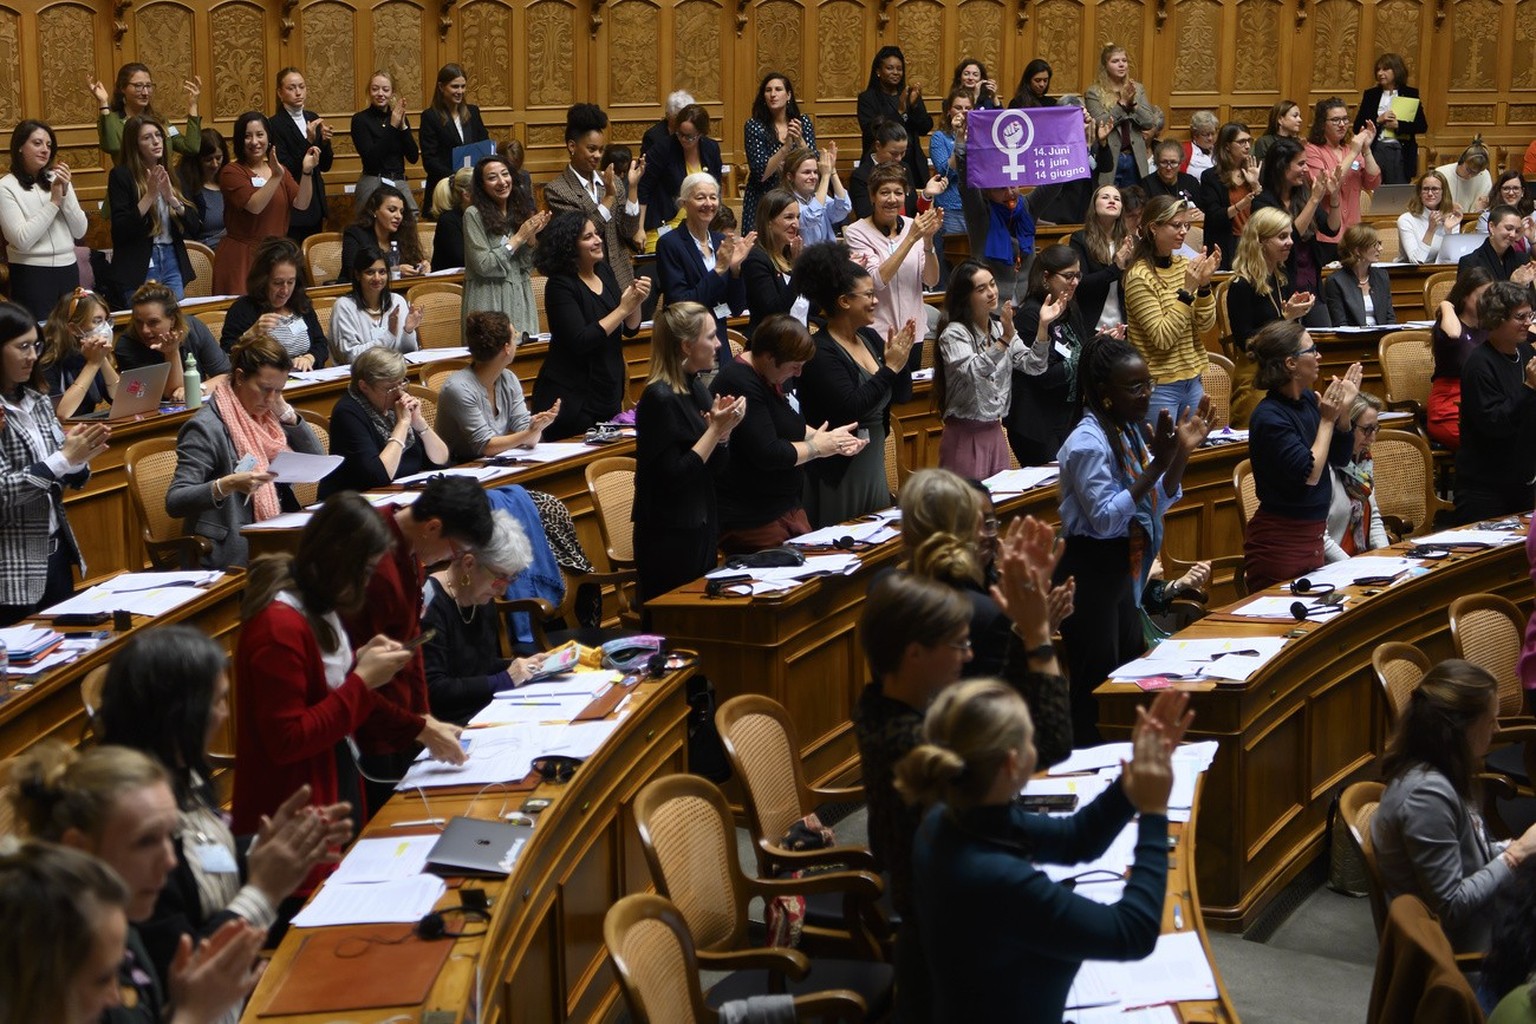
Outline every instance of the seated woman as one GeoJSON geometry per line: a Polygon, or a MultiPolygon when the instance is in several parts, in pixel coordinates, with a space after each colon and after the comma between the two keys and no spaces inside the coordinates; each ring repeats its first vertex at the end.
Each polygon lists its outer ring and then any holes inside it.
{"type": "MultiPolygon", "coordinates": [[[[126,930],[126,954],[115,963],[102,963],[91,984],[99,990],[112,985],[114,999],[96,1020],[106,1024],[214,1024],[238,1009],[262,973],[256,958],[266,931],[238,919],[225,922],[209,939],[202,956],[181,958],[170,970],[157,969],[138,928],[152,917],[161,891],[178,862],[173,845],[181,826],[174,794],[163,766],[139,751],[114,745],[75,750],[51,738],[30,746],[13,767],[11,801],[22,830],[32,838],[90,854],[126,887],[126,929],[117,929],[112,945],[121,950],[126,930]]],[[[39,1019],[59,1019],[55,1010],[39,1019]]]]}
{"type": "Polygon", "coordinates": [[[1492,190],[1493,180],[1490,170],[1491,156],[1481,136],[1477,135],[1460,154],[1455,162],[1441,165],[1435,168],[1450,186],[1447,199],[1453,209],[1465,216],[1475,218],[1489,209],[1488,196],[1492,190]]]}
{"type": "Polygon", "coordinates": [[[1350,411],[1354,426],[1354,439],[1350,461],[1343,465],[1330,465],[1333,484],[1324,537],[1324,556],[1328,562],[1341,561],[1365,552],[1385,547],[1391,542],[1383,525],[1374,493],[1373,464],[1370,447],[1379,432],[1379,416],[1383,406],[1381,399],[1369,392],[1357,393],[1350,411]]]}
{"type": "Polygon", "coordinates": [[[1505,846],[1489,838],[1477,807],[1476,775],[1497,729],[1498,685],[1486,669],[1452,658],[1432,667],[1412,693],[1406,710],[1399,717],[1380,767],[1387,786],[1370,828],[1385,899],[1408,893],[1419,897],[1439,919],[1447,937],[1458,952],[1482,952],[1488,950],[1496,895],[1518,864],[1536,850],[1536,825],[1505,846]]]}
{"type": "Polygon", "coordinates": [[[722,366],[710,388],[715,396],[746,399],[745,415],[734,435],[731,463],[715,483],[720,522],[719,548],[728,556],[779,546],[811,529],[803,504],[805,475],[800,466],[828,456],[850,456],[862,451],[867,442],[853,436],[853,424],[811,428],[784,391],[815,354],[815,344],[804,324],[783,313],[767,317],[752,334],[749,351],[722,366]]]}
{"type": "Polygon", "coordinates": [[[398,188],[380,184],[360,207],[355,220],[343,233],[342,271],[338,283],[352,282],[359,250],[374,248],[385,254],[391,278],[407,278],[420,277],[430,271],[430,263],[422,254],[415,214],[398,188]]]}
{"type": "Polygon", "coordinates": [[[729,463],[729,436],[745,416],[746,397],[711,397],[698,375],[716,366],[715,322],[710,310],[696,302],[674,302],[658,313],[652,335],[651,374],[636,410],[637,441],[633,509],[635,559],[642,602],[703,576],[716,565],[719,522],[712,478],[724,473],[729,463]]]}
{"type": "Polygon", "coordinates": [[[657,245],[656,283],[667,304],[684,301],[699,303],[712,312],[716,322],[716,333],[722,344],[725,338],[725,314],[738,315],[746,309],[746,295],[741,268],[757,235],[735,236],[712,230],[710,225],[721,207],[719,185],[712,175],[701,172],[685,177],[678,196],[678,204],[685,212],[684,224],[662,236],[657,245]]]}
{"type": "Polygon", "coordinates": [[[1300,323],[1284,320],[1268,323],[1251,338],[1249,347],[1258,365],[1254,386],[1267,392],[1250,417],[1250,459],[1259,508],[1248,524],[1244,545],[1245,569],[1250,593],[1324,566],[1323,541],[1332,486],[1326,467],[1347,465],[1354,452],[1351,412],[1362,372],[1360,363],[1352,364],[1343,379],[1334,377],[1320,397],[1312,388],[1318,382],[1321,357],[1311,337],[1300,323]]]}
{"type": "Polygon", "coordinates": [[[294,370],[303,371],[324,366],[329,358],[327,341],[314,308],[307,295],[305,262],[298,244],[285,237],[273,236],[262,240],[256,249],[246,281],[247,293],[235,300],[228,310],[220,338],[221,347],[230,352],[247,331],[253,328],[277,341],[290,358],[294,370]]]}
{"type": "Polygon", "coordinates": [[[942,690],[924,716],[924,742],[897,764],[896,787],[907,800],[927,806],[913,844],[913,877],[922,944],[934,986],[932,1020],[1060,1022],[1073,981],[1082,960],[1136,960],[1151,954],[1161,929],[1168,859],[1168,799],[1173,778],[1171,755],[1190,721],[1187,695],[1164,692],[1139,719],[1132,736],[1132,757],[1114,784],[1068,821],[1023,810],[1014,799],[1037,765],[1030,713],[1017,692],[994,680],[970,680],[942,690]],[[1105,906],[1048,879],[1037,863],[1073,864],[1101,852],[1139,813],[1135,854],[1122,897],[1105,906]]]}
{"type": "Polygon", "coordinates": [[[1026,343],[1015,328],[1012,301],[1001,304],[1001,319],[993,319],[993,310],[999,308],[998,285],[991,271],[979,261],[967,259],[954,270],[947,290],[934,384],[944,427],[938,464],[966,478],[985,479],[1008,468],[1008,450],[1003,425],[1008,418],[1012,399],[1011,379],[1015,374],[1040,375],[1049,366],[1049,327],[1065,310],[1065,303],[1053,303],[1040,307],[1035,332],[1026,343]]]}
{"type": "Polygon", "coordinates": [[[113,330],[110,306],[101,295],[78,288],[61,298],[49,316],[42,332],[44,348],[40,357],[49,396],[54,401],[56,415],[62,421],[77,415],[86,415],[111,403],[120,376],[110,357],[113,346],[113,330]]]}
{"type": "Polygon", "coordinates": [[[1445,237],[1459,232],[1463,215],[1452,208],[1447,180],[1437,171],[1432,170],[1419,178],[1413,195],[1409,198],[1406,211],[1399,215],[1398,222],[1400,259],[1407,262],[1423,264],[1436,262],[1445,237]]]}
{"type": "Polygon", "coordinates": [[[314,808],[308,787],[300,786],[256,835],[239,842],[224,817],[208,763],[208,747],[222,736],[228,717],[230,682],[225,651],[197,628],[173,624],[133,635],[111,661],[98,712],[101,743],[136,749],[156,760],[168,775],[178,811],[177,865],[161,890],[152,916],[137,927],[155,968],[166,978],[183,936],[198,941],[231,920],[240,919],[264,931],[287,916],[280,907],[317,865],[337,859],[333,849],[345,845],[352,835],[351,808],[346,802],[314,808]]]}
{"type": "Polygon", "coordinates": [[[1257,365],[1247,345],[1259,328],[1276,320],[1301,321],[1312,309],[1317,298],[1311,293],[1292,289],[1286,268],[1295,243],[1292,218],[1280,208],[1268,207],[1255,211],[1244,226],[1233,263],[1233,274],[1225,298],[1228,320],[1232,332],[1227,354],[1234,364],[1231,401],[1231,427],[1247,428],[1252,411],[1262,397],[1253,384],[1257,365]]]}
{"type": "Polygon", "coordinates": [[[194,359],[198,368],[204,394],[212,394],[230,373],[229,357],[214,339],[210,330],[196,318],[185,314],[169,289],[155,282],[149,282],[139,288],[131,298],[132,318],[119,336],[114,351],[116,362],[122,372],[167,362],[166,351],[178,351],[179,358],[171,361],[163,398],[169,402],[186,402],[184,371],[194,359]]]}
{"type": "Polygon", "coordinates": [[[765,193],[759,204],[754,221],[757,227],[756,242],[743,262],[741,272],[749,316],[747,335],[749,339],[762,321],[771,315],[792,313],[798,304],[802,317],[808,317],[808,303],[802,301],[792,275],[794,260],[800,255],[803,245],[799,202],[792,194],[780,188],[765,193]]]}
{"type": "Polygon", "coordinates": [[[384,252],[370,244],[356,249],[351,264],[352,293],[337,298],[332,310],[330,345],[339,363],[350,363],[367,350],[378,347],[397,353],[414,352],[420,347],[417,331],[423,315],[422,310],[390,289],[390,269],[384,252]]]}
{"type": "Polygon", "coordinates": [[[1492,283],[1478,302],[1478,323],[1487,336],[1485,342],[1467,356],[1463,369],[1460,412],[1460,445],[1456,454],[1455,512],[1459,523],[1468,523],[1526,512],[1536,499],[1531,482],[1536,476],[1536,448],[1526,442],[1536,433],[1536,351],[1531,342],[1532,296],[1530,287],[1508,281],[1492,283]]]}
{"type": "MultiPolygon", "coordinates": [[[[1186,159],[1182,143],[1167,137],[1157,144],[1153,151],[1154,171],[1142,177],[1141,184],[1149,199],[1161,196],[1167,196],[1194,205],[1201,191],[1199,179],[1180,169],[1186,159]]],[[[1203,220],[1203,214],[1195,214],[1192,219],[1203,220]]]]}
{"type": "Polygon", "coordinates": [[[628,378],[623,339],[634,335],[641,324],[642,308],[651,288],[651,278],[639,275],[629,286],[621,289],[606,258],[602,227],[582,213],[568,210],[552,219],[542,234],[535,256],[537,267],[547,278],[544,304],[551,335],[545,357],[533,387],[534,404],[558,411],[546,431],[551,441],[581,435],[596,424],[614,419],[622,409],[628,378]]]}
{"type": "Polygon", "coordinates": [[[467,549],[428,578],[424,592],[423,631],[436,631],[423,647],[424,664],[431,714],[441,721],[463,726],[497,695],[529,681],[543,663],[544,654],[509,660],[501,657],[494,599],[505,591],[508,583],[529,567],[534,556],[523,528],[509,512],[499,509],[492,513],[493,530],[491,542],[477,549],[467,549]]]}
{"type": "Polygon", "coordinates": [[[465,324],[465,340],[470,352],[471,365],[455,372],[444,382],[439,396],[436,422],[453,462],[463,462],[537,444],[546,428],[559,416],[561,403],[558,398],[550,408],[531,415],[523,398],[522,384],[509,368],[514,359],[519,338],[515,326],[505,313],[486,311],[470,314],[465,324]]]}
{"type": "Polygon", "coordinates": [[[1331,324],[1335,326],[1371,327],[1396,324],[1391,292],[1391,282],[1386,267],[1373,266],[1373,261],[1379,256],[1382,246],[1377,230],[1368,224],[1354,224],[1343,231],[1338,248],[1338,256],[1342,270],[1329,276],[1323,287],[1323,298],[1328,307],[1331,324]]]}
{"type": "Polygon", "coordinates": [[[168,287],[179,300],[195,276],[183,239],[199,237],[203,225],[195,202],[181,193],[169,169],[169,148],[164,125],[152,116],[135,116],[124,124],[122,150],[108,178],[108,199],[113,253],[109,276],[115,301],[121,302],[147,281],[156,281],[168,287]]]}
{"type": "Polygon", "coordinates": [[[240,341],[231,352],[232,373],[214,389],[209,400],[183,425],[178,435],[177,466],[165,498],[167,514],[186,520],[185,532],[206,539],[211,547],[202,564],[213,569],[246,565],[249,547],[241,529],[248,524],[269,519],[284,511],[298,511],[299,505],[288,485],[273,483],[274,475],[266,468],[280,452],[291,450],[311,454],[325,453],[309,425],[281,397],[292,363],[288,354],[272,336],[257,332],[240,341]]]}
{"type": "Polygon", "coordinates": [[[446,209],[440,209],[434,230],[431,270],[436,272],[465,267],[465,254],[463,220],[465,209],[471,201],[471,189],[474,173],[473,168],[460,168],[447,180],[451,201],[446,209]]]}
{"type": "Polygon", "coordinates": [[[1460,258],[1458,262],[1458,277],[1477,267],[1488,269],[1497,281],[1511,281],[1528,286],[1536,276],[1536,267],[1531,264],[1532,253],[1522,244],[1525,223],[1518,209],[1514,206],[1500,205],[1490,211],[1488,217],[1489,233],[1477,249],[1460,258]]]}
{"type": "Polygon", "coordinates": [[[395,479],[448,465],[450,449],[422,414],[421,400],[407,391],[407,365],[402,355],[380,346],[366,351],[351,363],[351,382],[346,393],[338,399],[330,417],[330,454],[342,457],[345,461],[319,483],[318,496],[323,499],[341,490],[363,491],[387,486],[395,479]]]}
{"type": "Polygon", "coordinates": [[[1459,275],[1449,294],[1438,305],[1431,337],[1434,366],[1427,409],[1427,432],[1432,440],[1454,451],[1460,443],[1461,374],[1467,358],[1486,338],[1486,332],[1479,327],[1478,306],[1482,295],[1495,280],[1486,268],[1477,267],[1459,275]]]}

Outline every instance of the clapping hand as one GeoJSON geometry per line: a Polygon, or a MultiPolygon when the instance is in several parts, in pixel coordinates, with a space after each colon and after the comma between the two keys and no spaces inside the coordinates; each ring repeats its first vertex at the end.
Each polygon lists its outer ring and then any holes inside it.
{"type": "Polygon", "coordinates": [[[1353,138],[1351,147],[1362,152],[1370,146],[1376,135],[1377,128],[1374,122],[1368,120],[1353,138]]]}
{"type": "Polygon", "coordinates": [[[255,986],[261,975],[264,964],[256,959],[267,932],[237,918],[226,922],[210,937],[194,945],[194,938],[186,933],[182,936],[170,968],[168,986],[178,1020],[211,1021],[219,1019],[236,1007],[255,986]]]}
{"type": "Polygon", "coordinates": [[[1001,610],[1013,623],[1028,647],[1048,643],[1052,629],[1050,609],[1052,588],[1050,580],[1065,548],[1051,526],[1029,515],[1011,521],[998,542],[999,582],[991,588],[991,594],[1001,610]]]}
{"type": "Polygon", "coordinates": [[[621,297],[620,305],[626,317],[641,307],[648,295],[651,287],[651,278],[647,276],[637,276],[630,285],[626,287],[621,297]]]}
{"type": "Polygon", "coordinates": [[[418,304],[413,303],[408,306],[404,330],[406,334],[416,331],[424,317],[424,309],[418,304]]]}
{"type": "Polygon", "coordinates": [[[1216,270],[1220,263],[1220,247],[1212,247],[1212,251],[1200,255],[1186,262],[1184,277],[1184,287],[1186,291],[1194,292],[1209,285],[1216,270]]]}
{"type": "Polygon", "coordinates": [[[802,145],[804,141],[803,127],[799,118],[789,118],[787,122],[785,146],[791,148],[802,145]]]}
{"type": "Polygon", "coordinates": [[[1299,291],[1292,294],[1284,303],[1283,316],[1285,320],[1298,320],[1305,316],[1313,307],[1315,303],[1315,295],[1310,292],[1299,291]]]}
{"type": "Polygon", "coordinates": [[[835,171],[837,156],[836,142],[829,141],[821,150],[818,160],[818,171],[822,178],[829,178],[835,171]]]}
{"type": "Polygon", "coordinates": [[[530,429],[540,434],[558,417],[561,406],[561,400],[557,399],[548,409],[532,414],[530,421],[530,429]]]}
{"type": "Polygon", "coordinates": [[[1067,309],[1068,301],[1064,296],[1048,295],[1046,301],[1042,304],[1039,315],[1040,323],[1047,327],[1054,323],[1067,309]]]}
{"type": "Polygon", "coordinates": [[[50,200],[57,204],[62,202],[67,195],[71,186],[72,174],[70,167],[66,164],[58,163],[49,168],[50,200]]]}
{"type": "Polygon", "coordinates": [[[1133,754],[1130,762],[1122,762],[1121,783],[1127,797],[1138,812],[1145,814],[1165,814],[1173,780],[1172,753],[1182,740],[1194,716],[1188,708],[1189,693],[1173,690],[1163,690],[1149,709],[1137,707],[1137,723],[1133,731],[1133,754]]]}
{"type": "Polygon", "coordinates": [[[629,195],[636,195],[640,180],[643,176],[646,166],[646,156],[642,153],[631,162],[626,178],[629,195]]]}
{"type": "Polygon", "coordinates": [[[1001,303],[999,314],[1001,329],[1001,344],[1005,348],[1010,344],[1015,334],[1015,307],[1012,300],[1008,300],[1001,303]]]}
{"type": "Polygon", "coordinates": [[[920,103],[922,99],[922,84],[920,80],[912,80],[908,85],[905,91],[903,108],[910,107],[920,103]]]}
{"type": "Polygon", "coordinates": [[[315,146],[311,146],[306,151],[301,164],[302,171],[307,174],[311,173],[316,169],[321,158],[321,152],[319,148],[315,146]]]}
{"type": "MultiPolygon", "coordinates": [[[[753,231],[744,236],[736,237],[728,262],[729,270],[734,273],[738,271],[742,264],[753,248],[757,237],[757,232],[753,231]]],[[[724,241],[721,248],[724,248],[724,241]]]]}
{"type": "Polygon", "coordinates": [[[888,336],[884,351],[884,364],[894,372],[899,373],[905,369],[907,361],[916,339],[916,319],[910,319],[898,330],[893,330],[888,336]]]}
{"type": "Polygon", "coordinates": [[[715,430],[720,441],[726,440],[731,432],[744,418],[747,399],[743,397],[722,396],[715,397],[712,407],[705,414],[709,427],[715,430]]]}
{"type": "Polygon", "coordinates": [[[110,102],[110,94],[104,85],[102,81],[87,73],[86,80],[86,86],[95,99],[98,107],[107,107],[110,102]]]}
{"type": "Polygon", "coordinates": [[[1175,430],[1180,450],[1187,456],[1199,448],[1215,425],[1214,421],[1212,401],[1210,395],[1204,395],[1196,409],[1186,409],[1180,418],[1175,430]]]}
{"type": "MultiPolygon", "coordinates": [[[[914,221],[913,230],[920,240],[927,240],[937,235],[943,226],[943,211],[935,205],[917,216],[914,221]]],[[[934,180],[943,181],[946,179],[940,178],[934,180]]]]}
{"type": "Polygon", "coordinates": [[[868,443],[868,437],[860,438],[855,433],[858,428],[857,422],[851,423],[829,430],[825,421],[820,427],[808,431],[807,440],[820,454],[850,456],[858,454],[868,443]]]}
{"type": "Polygon", "coordinates": [[[61,451],[69,465],[82,465],[106,451],[110,437],[110,428],[106,423],[95,422],[78,424],[70,428],[61,447],[61,451]]]}

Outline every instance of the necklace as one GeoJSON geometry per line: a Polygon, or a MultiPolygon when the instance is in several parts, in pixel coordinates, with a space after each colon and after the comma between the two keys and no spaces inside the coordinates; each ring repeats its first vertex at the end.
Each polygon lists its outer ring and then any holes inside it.
{"type": "Polygon", "coordinates": [[[459,600],[457,589],[445,581],[443,585],[445,590],[453,601],[455,609],[463,623],[467,625],[473,622],[478,612],[478,605],[471,605],[468,616],[464,614],[463,606],[459,600]]]}

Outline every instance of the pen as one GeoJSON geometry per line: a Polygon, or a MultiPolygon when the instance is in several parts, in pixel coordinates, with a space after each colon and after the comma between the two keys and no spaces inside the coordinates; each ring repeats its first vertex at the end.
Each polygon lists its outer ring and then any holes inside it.
{"type": "Polygon", "coordinates": [[[422,827],[425,826],[440,826],[444,825],[444,818],[432,818],[395,822],[391,824],[390,828],[422,827]]]}
{"type": "Polygon", "coordinates": [[[1184,926],[1183,917],[1180,904],[1176,904],[1173,910],[1173,918],[1175,929],[1180,931],[1184,926]]]}
{"type": "Polygon", "coordinates": [[[545,702],[523,701],[516,701],[517,706],[526,707],[530,706],[541,707],[559,707],[562,705],[558,702],[545,702]]]}

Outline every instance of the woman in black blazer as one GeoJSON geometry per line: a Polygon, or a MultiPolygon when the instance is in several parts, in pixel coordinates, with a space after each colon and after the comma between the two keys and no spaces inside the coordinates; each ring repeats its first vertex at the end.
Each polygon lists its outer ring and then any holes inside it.
{"type": "Polygon", "coordinates": [[[116,308],[127,308],[129,296],[148,279],[160,280],[180,299],[184,293],[184,284],[196,278],[184,245],[184,236],[198,237],[202,225],[195,203],[181,195],[166,163],[167,149],[165,127],[152,117],[140,115],[129,119],[124,126],[122,149],[108,179],[108,204],[112,212],[111,231],[114,250],[110,276],[111,292],[108,296],[116,308]]]}
{"type": "Polygon", "coordinates": [[[744,285],[749,319],[747,334],[749,338],[763,320],[772,315],[790,313],[800,297],[799,287],[791,273],[794,261],[801,252],[800,205],[795,195],[776,189],[766,194],[757,206],[755,222],[758,227],[756,243],[742,264],[741,277],[744,285]]]}
{"type": "Polygon", "coordinates": [[[1372,146],[1373,154],[1382,170],[1383,184],[1400,184],[1414,180],[1419,175],[1416,136],[1427,133],[1428,129],[1423,103],[1419,103],[1414,120],[1407,124],[1400,123],[1388,107],[1383,111],[1383,94],[1391,90],[1403,99],[1419,99],[1419,90],[1407,85],[1408,71],[1402,57],[1395,53],[1384,53],[1377,59],[1374,71],[1377,84],[1365,90],[1355,118],[1353,132],[1359,132],[1367,121],[1374,122],[1379,132],[1372,146]],[[1382,137],[1389,131],[1395,134],[1395,140],[1382,137]]]}
{"type": "Polygon", "coordinates": [[[296,181],[303,181],[305,157],[311,148],[319,149],[318,161],[312,170],[313,200],[307,208],[292,210],[287,236],[299,243],[323,229],[328,212],[323,175],[332,169],[334,158],[332,143],[333,128],[319,115],[305,108],[307,85],[302,73],[295,67],[285,67],[277,75],[278,108],[270,118],[271,140],[281,162],[296,181]]]}
{"type": "Polygon", "coordinates": [[[1118,186],[1110,184],[1096,187],[1092,196],[1084,228],[1072,234],[1069,243],[1078,255],[1082,275],[1075,293],[1075,301],[1086,324],[1095,327],[1103,317],[1106,306],[1113,297],[1112,320],[1121,324],[1125,320],[1121,286],[1124,270],[1130,264],[1135,242],[1134,232],[1128,232],[1122,194],[1118,186]]]}
{"type": "Polygon", "coordinates": [[[439,70],[432,105],[422,112],[419,125],[421,159],[426,173],[424,205],[430,208],[437,183],[453,173],[452,158],[453,150],[459,146],[487,140],[489,136],[477,106],[465,103],[463,98],[467,88],[467,78],[460,65],[449,63],[439,70]]]}
{"type": "Polygon", "coordinates": [[[1375,228],[1366,224],[1356,224],[1345,230],[1337,251],[1342,268],[1325,279],[1322,291],[1332,325],[1360,327],[1395,324],[1389,275],[1385,268],[1372,266],[1373,259],[1379,254],[1382,244],[1375,228]]]}
{"type": "Polygon", "coordinates": [[[679,301],[699,302],[714,313],[718,338],[724,343],[726,315],[738,315],[746,309],[746,295],[741,275],[742,266],[756,239],[754,234],[733,238],[708,229],[720,207],[718,181],[707,173],[696,173],[685,179],[678,198],[688,212],[681,226],[661,237],[657,247],[657,283],[667,304],[679,301]]]}
{"type": "Polygon", "coordinates": [[[650,278],[641,276],[622,291],[606,259],[602,229],[582,213],[567,211],[554,216],[541,234],[534,255],[536,266],[547,278],[544,305],[551,336],[549,349],[534,384],[533,405],[544,410],[559,402],[559,416],[543,431],[545,439],[557,440],[581,434],[597,423],[613,419],[622,408],[628,380],[622,338],[634,335],[641,323],[641,308],[650,290],[650,278]]]}
{"type": "Polygon", "coordinates": [[[659,227],[673,223],[677,215],[677,198],[683,182],[692,170],[701,170],[720,181],[724,172],[719,142],[709,137],[711,121],[706,108],[692,103],[679,113],[675,132],[645,153],[645,169],[638,192],[648,249],[654,251],[659,227]]]}

